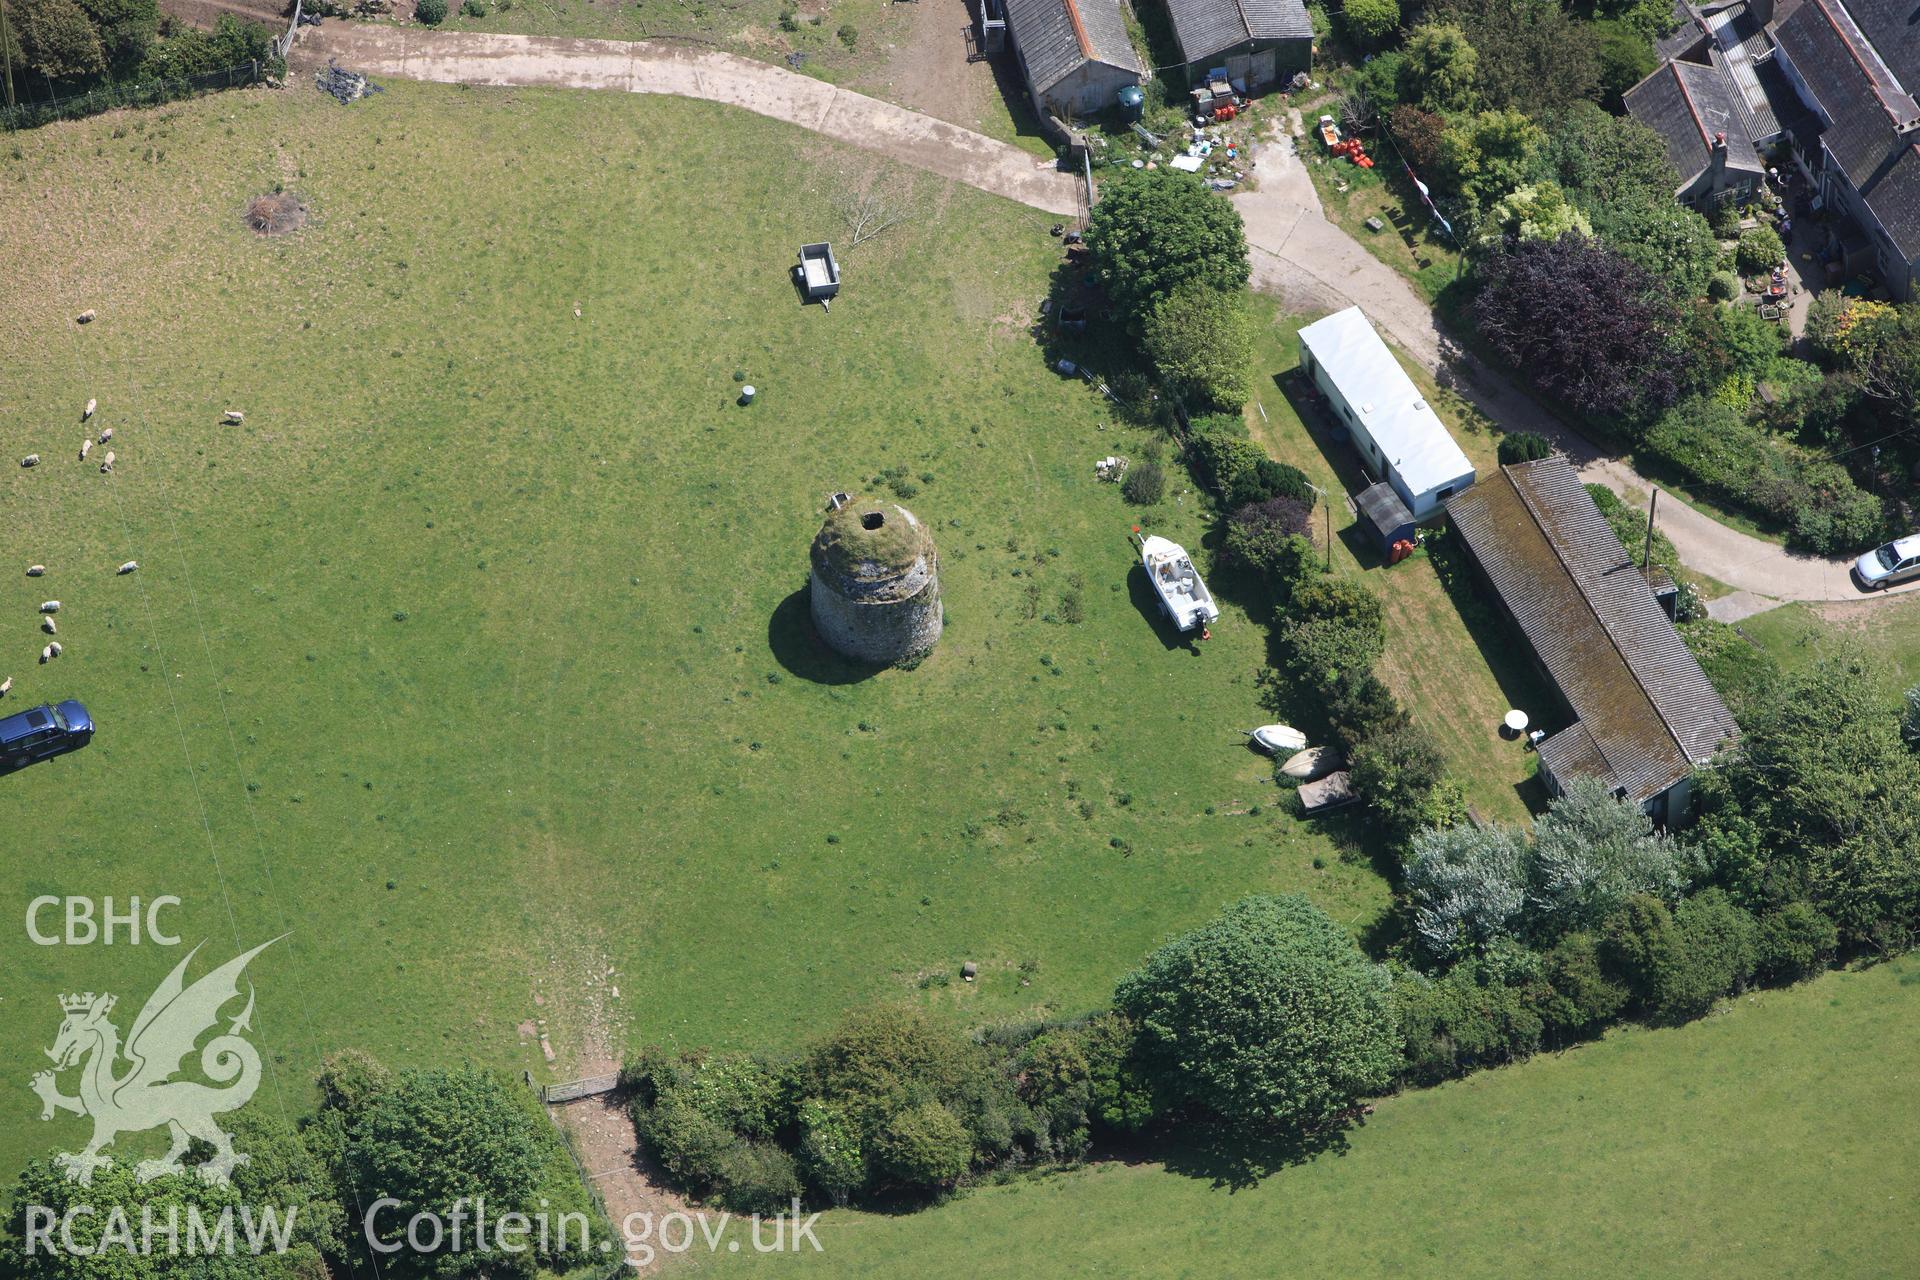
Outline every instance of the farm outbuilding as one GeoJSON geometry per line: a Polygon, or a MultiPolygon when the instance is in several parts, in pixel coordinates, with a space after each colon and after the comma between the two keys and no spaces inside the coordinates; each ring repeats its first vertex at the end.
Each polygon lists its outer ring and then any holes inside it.
{"type": "Polygon", "coordinates": [[[1168,12],[1185,65],[1188,85],[1204,85],[1214,70],[1223,69],[1229,82],[1242,91],[1253,94],[1288,82],[1294,74],[1311,69],[1313,27],[1302,0],[1167,0],[1168,12]]]}
{"type": "Polygon", "coordinates": [[[1006,0],[1006,23],[1028,90],[1038,113],[1070,120],[1091,116],[1118,104],[1121,89],[1142,83],[1145,71],[1129,39],[1119,0],[1006,0]]]}
{"type": "Polygon", "coordinates": [[[938,579],[938,559],[930,533],[909,510],[893,502],[834,494],[822,526],[811,547],[810,610],[817,633],[834,650],[856,661],[884,665],[906,662],[926,655],[938,640],[945,620],[938,579]]]}
{"type": "Polygon", "coordinates": [[[1335,313],[1301,329],[1302,369],[1327,398],[1335,418],[1348,430],[1369,472],[1388,483],[1405,504],[1413,520],[1423,521],[1438,513],[1448,498],[1474,484],[1475,469],[1358,306],[1335,313]]]}
{"type": "Polygon", "coordinates": [[[1363,527],[1382,551],[1389,551],[1396,543],[1415,540],[1417,533],[1416,523],[1406,504],[1389,483],[1380,482],[1361,492],[1354,500],[1363,527]]]}
{"type": "Polygon", "coordinates": [[[1691,774],[1738,734],[1735,722],[1640,571],[1564,456],[1507,466],[1446,505],[1455,528],[1572,719],[1537,745],[1543,780],[1556,795],[1575,777],[1594,777],[1660,822],[1678,826],[1692,814],[1691,774]]]}

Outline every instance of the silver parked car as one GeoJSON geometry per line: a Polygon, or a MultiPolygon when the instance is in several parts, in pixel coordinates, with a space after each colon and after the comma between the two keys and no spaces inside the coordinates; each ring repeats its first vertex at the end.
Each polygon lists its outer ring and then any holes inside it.
{"type": "Polygon", "coordinates": [[[1911,535],[1887,544],[1861,556],[1855,563],[1854,574],[1865,589],[1882,589],[1920,576],[1920,535],[1911,535]]]}

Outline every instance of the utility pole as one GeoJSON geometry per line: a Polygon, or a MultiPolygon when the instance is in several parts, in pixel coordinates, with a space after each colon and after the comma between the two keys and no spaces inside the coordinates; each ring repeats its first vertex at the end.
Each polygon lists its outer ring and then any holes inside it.
{"type": "Polygon", "coordinates": [[[1655,512],[1657,507],[1658,489],[1654,488],[1650,499],[1642,567],[1642,575],[1645,576],[1650,566],[1651,553],[1653,542],[1655,512]]]}
{"type": "Polygon", "coordinates": [[[11,59],[12,39],[4,0],[0,0],[0,59],[4,59],[6,105],[10,110],[16,105],[11,69],[11,59]]]}

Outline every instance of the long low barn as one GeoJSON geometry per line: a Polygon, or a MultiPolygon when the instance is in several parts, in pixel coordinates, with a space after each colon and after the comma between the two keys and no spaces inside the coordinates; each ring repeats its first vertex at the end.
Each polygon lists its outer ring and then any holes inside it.
{"type": "Polygon", "coordinates": [[[1663,823],[1677,826],[1691,816],[1691,772],[1737,735],[1735,722],[1642,575],[1564,456],[1507,466],[1446,505],[1455,527],[1573,717],[1573,723],[1538,744],[1543,779],[1554,794],[1575,777],[1595,777],[1663,823]]]}

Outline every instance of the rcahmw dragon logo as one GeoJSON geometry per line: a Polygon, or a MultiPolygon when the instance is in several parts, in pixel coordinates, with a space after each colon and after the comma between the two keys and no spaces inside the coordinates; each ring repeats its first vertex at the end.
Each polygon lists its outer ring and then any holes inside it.
{"type": "Polygon", "coordinates": [[[239,982],[246,965],[277,938],[241,955],[186,987],[183,978],[198,946],[165,978],[137,1015],[123,1047],[118,1029],[108,1018],[117,1000],[111,993],[61,996],[64,1020],[49,1054],[56,1067],[36,1074],[30,1084],[43,1102],[41,1120],[51,1120],[57,1110],[93,1118],[93,1139],[78,1153],[58,1153],[54,1162],[71,1180],[90,1185],[94,1172],[113,1163],[101,1150],[121,1135],[166,1126],[172,1143],[164,1159],[140,1161],[135,1174],[142,1182],[180,1171],[191,1139],[199,1139],[215,1149],[212,1158],[197,1167],[198,1175],[209,1184],[228,1185],[230,1172],[250,1158],[233,1150],[232,1135],[222,1130],[213,1117],[241,1108],[254,1095],[262,1076],[258,1051],[239,1033],[250,1030],[255,996],[249,982],[245,1009],[199,1051],[200,1069],[215,1085],[174,1078],[205,1032],[218,1026],[221,1009],[240,995],[239,982]],[[78,1097],[60,1094],[56,1074],[79,1067],[78,1097]],[[116,1075],[122,1058],[129,1066],[116,1075]]]}

